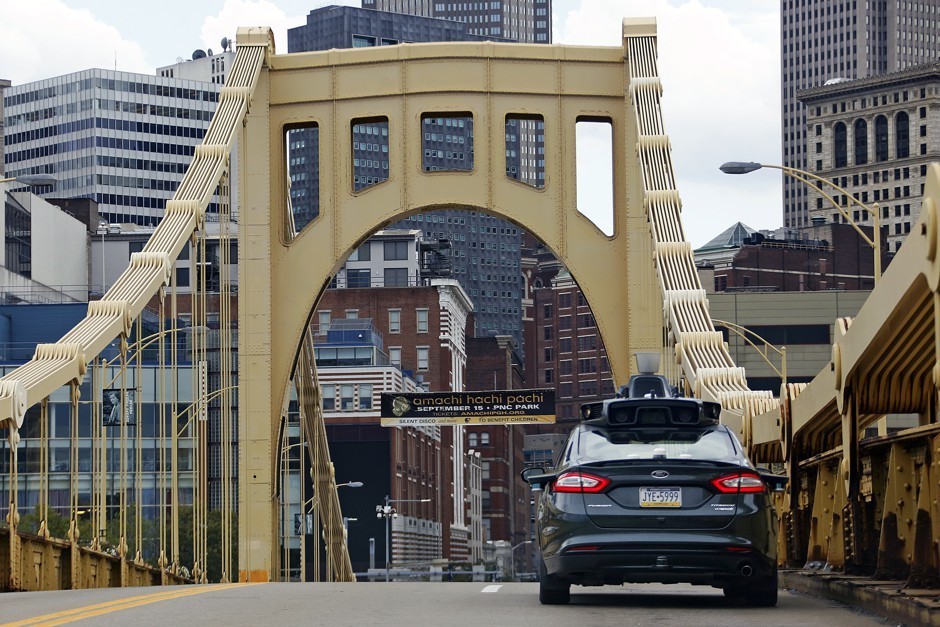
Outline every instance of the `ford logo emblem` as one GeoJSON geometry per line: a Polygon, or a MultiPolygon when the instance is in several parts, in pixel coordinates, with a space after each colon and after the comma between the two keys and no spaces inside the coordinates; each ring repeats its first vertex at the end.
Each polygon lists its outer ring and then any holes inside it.
{"type": "Polygon", "coordinates": [[[664,470],[656,470],[651,473],[652,477],[660,479],[665,478],[669,476],[669,472],[664,470]]]}

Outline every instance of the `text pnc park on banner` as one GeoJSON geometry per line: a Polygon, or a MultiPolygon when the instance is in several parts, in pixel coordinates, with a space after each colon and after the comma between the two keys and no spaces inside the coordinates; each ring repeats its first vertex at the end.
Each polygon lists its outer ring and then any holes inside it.
{"type": "Polygon", "coordinates": [[[555,412],[555,389],[513,390],[469,392],[385,393],[381,394],[381,426],[476,425],[542,423],[554,423],[556,419],[555,412]]]}

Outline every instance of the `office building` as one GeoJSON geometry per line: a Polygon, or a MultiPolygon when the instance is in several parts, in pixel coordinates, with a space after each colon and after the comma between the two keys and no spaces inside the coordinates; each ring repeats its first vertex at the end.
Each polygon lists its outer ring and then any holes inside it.
{"type": "Polygon", "coordinates": [[[6,88],[11,86],[11,81],[4,79],[0,79],[0,178],[4,178],[4,144],[4,125],[3,102],[3,93],[6,88]]]}
{"type": "MultiPolygon", "coordinates": [[[[798,92],[807,120],[810,171],[837,184],[873,210],[877,203],[883,244],[891,254],[899,249],[919,217],[928,164],[940,160],[940,62],[911,67],[900,71],[816,87],[798,92]]],[[[810,222],[819,217],[826,221],[847,221],[826,197],[811,189],[807,192],[810,222]]],[[[855,223],[874,226],[872,213],[835,195],[855,223]]]]}
{"type": "Polygon", "coordinates": [[[204,50],[198,49],[193,52],[190,59],[186,60],[180,57],[174,64],[157,68],[157,75],[164,77],[198,81],[224,85],[228,70],[230,70],[235,60],[235,52],[231,49],[231,43],[227,38],[223,38],[221,44],[224,49],[219,53],[214,53],[212,49],[204,50]]]}
{"type": "MultiPolygon", "coordinates": [[[[394,227],[420,230],[427,241],[449,240],[449,275],[458,280],[476,305],[473,334],[483,336],[512,335],[522,352],[520,254],[521,231],[510,223],[478,211],[442,210],[413,215],[394,227]]],[[[330,5],[310,12],[305,25],[288,30],[289,52],[400,44],[408,42],[506,40],[503,36],[474,32],[473,25],[453,15],[448,19],[330,5]]],[[[430,114],[423,115],[423,167],[427,172],[468,170],[473,168],[473,116],[430,114]]],[[[300,230],[319,214],[318,165],[318,128],[313,124],[288,133],[292,204],[296,231],[300,230]]],[[[544,186],[544,125],[541,120],[520,115],[506,120],[506,175],[537,187],[544,186]]],[[[353,121],[353,186],[358,190],[382,183],[388,176],[389,150],[387,119],[353,121]]]]}
{"type": "MultiPolygon", "coordinates": [[[[355,480],[366,480],[351,476],[367,465],[374,486],[357,491],[357,498],[367,495],[369,508],[380,503],[382,497],[407,501],[398,508],[399,518],[392,521],[391,555],[397,563],[405,556],[423,559],[442,557],[455,562],[467,561],[471,553],[471,526],[467,524],[464,438],[462,427],[420,429],[381,426],[379,422],[379,393],[388,390],[389,382],[369,374],[369,368],[400,369],[418,391],[464,391],[467,368],[466,332],[473,305],[457,281],[433,278],[427,286],[329,289],[321,297],[313,321],[319,379],[323,387],[324,417],[335,468],[355,480]],[[413,527],[400,527],[410,520],[416,521],[413,527]],[[433,499],[428,503],[412,502],[426,498],[433,499]],[[362,366],[363,370],[349,370],[354,366],[362,366]]],[[[372,510],[371,521],[362,524],[382,547],[384,530],[372,510]]],[[[369,256],[378,260],[388,241],[371,241],[369,256]]],[[[417,234],[411,234],[412,248],[417,234]]]]}
{"type": "MultiPolygon", "coordinates": [[[[91,69],[57,77],[9,87],[3,91],[4,113],[5,169],[7,176],[46,174],[56,176],[56,184],[35,189],[39,194],[94,199],[102,218],[110,223],[132,223],[152,226],[157,224],[192,159],[195,146],[200,143],[215,110],[221,84],[100,69],[91,69]]],[[[218,212],[217,203],[211,203],[210,213],[218,212]]]]}
{"type": "MultiPolygon", "coordinates": [[[[797,95],[800,90],[818,87],[835,80],[871,77],[898,71],[940,59],[940,9],[936,1],[927,0],[898,2],[877,0],[781,0],[782,155],[784,165],[805,170],[817,159],[810,150],[815,138],[807,135],[806,112],[797,95]]],[[[790,177],[783,176],[783,226],[796,228],[809,224],[811,207],[808,186],[790,177]]]]}
{"type": "Polygon", "coordinates": [[[469,32],[478,35],[503,37],[522,42],[550,43],[552,39],[552,0],[502,0],[479,2],[444,2],[432,0],[362,0],[362,8],[460,21],[468,24],[469,32]]]}

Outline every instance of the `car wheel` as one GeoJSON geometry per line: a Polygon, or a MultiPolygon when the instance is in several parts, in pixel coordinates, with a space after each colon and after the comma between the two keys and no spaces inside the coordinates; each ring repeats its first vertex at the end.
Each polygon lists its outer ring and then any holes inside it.
{"type": "Polygon", "coordinates": [[[744,597],[746,604],[756,607],[772,607],[777,604],[778,598],[777,572],[775,570],[773,574],[764,581],[751,586],[746,592],[744,597]]]}
{"type": "Polygon", "coordinates": [[[548,574],[543,561],[539,559],[539,600],[542,605],[561,605],[570,603],[570,583],[559,578],[548,574]]]}

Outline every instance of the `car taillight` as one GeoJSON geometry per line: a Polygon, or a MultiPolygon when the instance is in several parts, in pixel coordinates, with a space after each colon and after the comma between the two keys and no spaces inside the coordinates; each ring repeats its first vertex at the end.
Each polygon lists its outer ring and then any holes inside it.
{"type": "Polygon", "coordinates": [[[766,491],[766,486],[759,476],[754,473],[747,472],[743,473],[736,473],[716,478],[710,482],[719,492],[727,494],[744,493],[758,493],[766,491]]]}
{"type": "Polygon", "coordinates": [[[598,493],[602,491],[611,483],[610,479],[586,473],[578,472],[565,472],[558,476],[554,483],[554,488],[556,492],[570,493],[598,493]]]}

